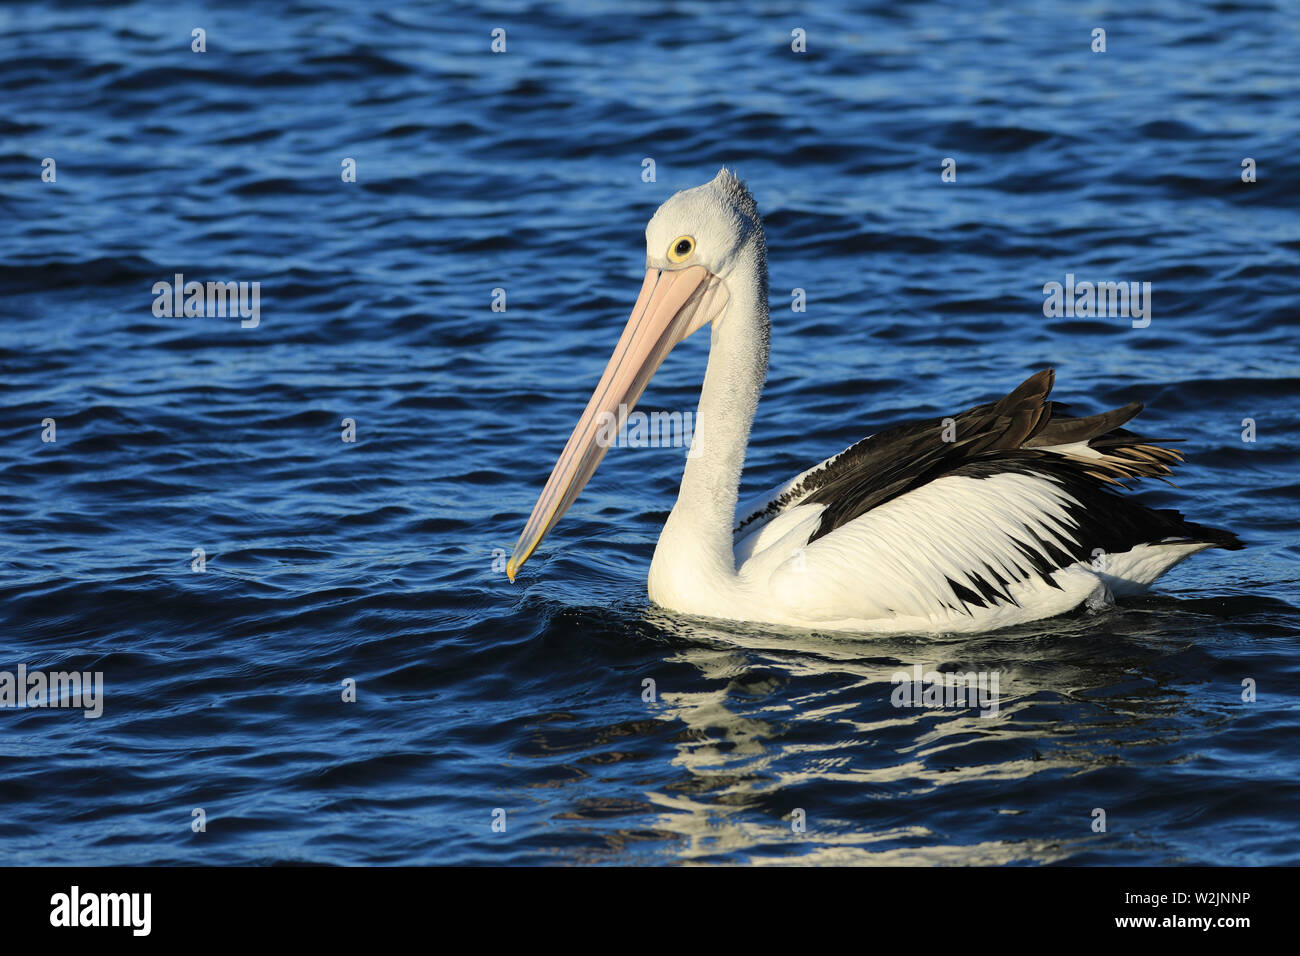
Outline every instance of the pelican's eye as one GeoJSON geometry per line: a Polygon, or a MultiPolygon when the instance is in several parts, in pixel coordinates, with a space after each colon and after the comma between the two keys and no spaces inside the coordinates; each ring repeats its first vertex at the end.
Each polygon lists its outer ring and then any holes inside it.
{"type": "Polygon", "coordinates": [[[679,236],[670,246],[667,254],[670,261],[677,263],[684,261],[692,254],[695,248],[695,242],[693,238],[689,236],[679,236]]]}

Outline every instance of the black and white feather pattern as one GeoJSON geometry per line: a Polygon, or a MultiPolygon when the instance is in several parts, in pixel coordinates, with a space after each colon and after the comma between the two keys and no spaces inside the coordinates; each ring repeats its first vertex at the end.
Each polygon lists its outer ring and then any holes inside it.
{"type": "Polygon", "coordinates": [[[1126,480],[1168,477],[1181,456],[1161,439],[1144,438],[1121,427],[1143,408],[1137,403],[1090,417],[1068,417],[1060,404],[1048,401],[1054,374],[1049,369],[1035,374],[1004,398],[949,417],[904,424],[867,438],[740,510],[735,531],[737,562],[769,577],[774,596],[826,621],[891,617],[933,622],[946,618],[1024,618],[1028,603],[1056,613],[1080,602],[1079,594],[1103,587],[1116,592],[1140,589],[1187,555],[1208,547],[1239,549],[1243,544],[1230,532],[1187,522],[1178,511],[1148,508],[1126,494],[1126,480]]]}

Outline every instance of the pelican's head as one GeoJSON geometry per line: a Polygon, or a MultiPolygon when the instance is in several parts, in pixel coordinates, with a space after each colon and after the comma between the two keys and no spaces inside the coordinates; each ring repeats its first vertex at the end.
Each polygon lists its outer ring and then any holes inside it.
{"type": "Polygon", "coordinates": [[[744,261],[752,247],[763,243],[763,234],[756,204],[744,185],[732,171],[723,168],[711,182],[676,193],[660,206],[646,226],[647,268],[668,271],[688,269],[699,265],[725,284],[739,262],[744,261]]]}
{"type": "Polygon", "coordinates": [[[506,567],[510,581],[586,485],[652,377],[673,347],[704,325],[722,321],[731,298],[727,282],[741,262],[766,262],[761,223],[755,202],[736,175],[724,167],[711,182],[675,194],[660,206],[646,227],[646,274],[641,290],[619,342],[597,386],[557,462],[506,567]]]}

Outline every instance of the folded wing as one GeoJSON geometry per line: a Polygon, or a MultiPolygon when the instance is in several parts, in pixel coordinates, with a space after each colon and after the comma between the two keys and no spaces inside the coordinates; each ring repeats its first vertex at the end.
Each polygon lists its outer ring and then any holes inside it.
{"type": "Polygon", "coordinates": [[[967,615],[1044,598],[1046,591],[1063,590],[1061,572],[1080,566],[1153,580],[1173,563],[1205,547],[1241,548],[1232,533],[1187,522],[1178,511],[1148,508],[1124,494],[1127,479],[1167,478],[1182,455],[1162,444],[1173,439],[1144,438],[1121,427],[1143,408],[1138,402],[1086,418],[1066,415],[1061,404],[1048,401],[1054,374],[1047,369],[1032,376],[1004,398],[952,416],[904,424],[867,438],[740,509],[736,530],[737,562],[764,569],[786,601],[807,594],[831,617],[967,615]],[[799,574],[817,575],[815,588],[799,574]],[[1114,564],[1116,555],[1137,556],[1114,564]]]}

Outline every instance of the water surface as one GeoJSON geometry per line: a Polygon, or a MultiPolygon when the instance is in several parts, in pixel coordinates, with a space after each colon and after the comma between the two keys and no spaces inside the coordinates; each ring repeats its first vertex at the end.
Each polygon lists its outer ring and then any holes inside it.
{"type": "MultiPolygon", "coordinates": [[[[313,2],[286,5],[104,4],[5,7],[0,13],[0,406],[0,666],[103,671],[104,716],[90,721],[69,710],[0,710],[0,863],[90,863],[1295,863],[1300,688],[1296,562],[1300,509],[1297,168],[1300,38],[1290,4],[1138,0],[1113,9],[1065,3],[869,5],[849,14],[771,3],[378,5],[313,2]],[[679,618],[648,606],[644,576],[683,467],[683,448],[618,448],[513,586],[500,569],[636,298],[645,220],[671,192],[708,180],[725,161],[747,178],[767,222],[774,350],[741,493],[775,484],[892,420],[960,411],[1055,365],[1058,397],[1087,413],[1141,399],[1146,432],[1187,438],[1178,487],[1146,487],[1145,500],[1242,535],[1248,550],[1204,554],[1172,572],[1149,597],[986,636],[857,639],[679,618]],[[891,707],[893,673],[923,667],[1000,673],[1000,714],[891,707]],[[155,317],[151,287],[174,276],[261,282],[260,320],[155,317]],[[1153,283],[1152,319],[1044,317],[1042,285],[1065,277],[1153,283]],[[1242,158],[1257,161],[1258,182],[1241,182],[1242,158]],[[940,181],[943,158],[957,160],[957,183],[940,181]],[[1107,29],[1107,52],[1090,51],[1093,28],[1107,29]],[[57,182],[40,181],[43,158],[57,160],[57,182]],[[791,30],[806,31],[807,53],[791,52],[791,30]],[[206,53],[191,52],[193,28],[206,29],[206,53]]],[[[708,343],[698,335],[672,355],[646,394],[645,411],[693,411],[708,343]]]]}

